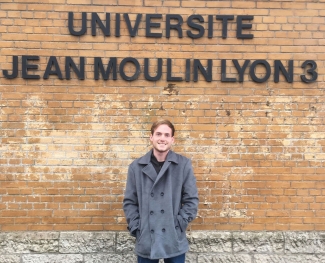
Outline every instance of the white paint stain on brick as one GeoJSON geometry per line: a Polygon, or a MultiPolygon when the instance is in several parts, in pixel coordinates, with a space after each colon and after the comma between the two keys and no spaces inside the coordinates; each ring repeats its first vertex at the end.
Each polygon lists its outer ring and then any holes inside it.
{"type": "Polygon", "coordinates": [[[224,217],[237,218],[248,218],[247,215],[247,209],[233,209],[229,207],[225,207],[220,213],[220,217],[224,217]]]}
{"type": "MultiPolygon", "coordinates": [[[[239,218],[244,218],[249,219],[253,218],[251,216],[247,216],[247,209],[236,209],[236,206],[237,202],[232,202],[231,199],[236,196],[240,197],[245,194],[245,189],[237,189],[237,191],[231,191],[231,186],[228,182],[231,180],[228,180],[222,184],[223,195],[225,202],[224,200],[223,205],[219,215],[220,217],[239,218]],[[230,191],[233,194],[229,194],[230,191]]],[[[245,177],[249,176],[254,173],[254,169],[249,167],[246,168],[232,167],[227,175],[227,177],[231,176],[237,180],[235,181],[245,181],[245,177]]],[[[232,181],[234,180],[233,178],[232,181]]]]}

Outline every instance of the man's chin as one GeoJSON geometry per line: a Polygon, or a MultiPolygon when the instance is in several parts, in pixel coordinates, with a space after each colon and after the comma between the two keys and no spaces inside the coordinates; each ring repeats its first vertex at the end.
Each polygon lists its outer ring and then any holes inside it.
{"type": "Polygon", "coordinates": [[[155,148],[155,150],[161,153],[163,153],[169,151],[169,148],[162,148],[164,149],[160,148],[155,148]]]}

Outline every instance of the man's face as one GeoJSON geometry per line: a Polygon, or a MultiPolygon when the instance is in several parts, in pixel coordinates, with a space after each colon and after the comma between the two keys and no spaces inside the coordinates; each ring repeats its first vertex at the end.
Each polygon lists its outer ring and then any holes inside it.
{"type": "Polygon", "coordinates": [[[150,140],[155,150],[161,153],[169,151],[174,141],[174,137],[172,135],[172,129],[168,126],[164,124],[159,126],[158,127],[154,132],[153,135],[150,136],[150,140]]]}

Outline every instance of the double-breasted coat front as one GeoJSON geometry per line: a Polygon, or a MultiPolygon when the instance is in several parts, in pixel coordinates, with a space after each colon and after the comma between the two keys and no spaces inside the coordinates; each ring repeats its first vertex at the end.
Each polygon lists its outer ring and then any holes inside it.
{"type": "Polygon", "coordinates": [[[136,243],[135,250],[136,254],[142,257],[153,259],[168,258],[180,255],[188,251],[188,243],[185,232],[188,225],[196,216],[198,207],[198,194],[196,184],[196,179],[194,175],[190,159],[189,159],[170,150],[162,167],[158,175],[154,167],[150,161],[152,150],[144,156],[132,162],[129,167],[126,188],[123,203],[123,207],[128,225],[128,229],[132,235],[136,237],[136,243]]]}

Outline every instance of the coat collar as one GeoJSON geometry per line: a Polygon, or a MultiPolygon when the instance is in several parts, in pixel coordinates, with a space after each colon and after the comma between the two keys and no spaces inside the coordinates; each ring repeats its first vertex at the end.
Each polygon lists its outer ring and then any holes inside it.
{"type": "MultiPolygon", "coordinates": [[[[177,164],[178,164],[178,157],[176,153],[171,150],[169,150],[169,151],[166,158],[165,162],[173,162],[177,164]]],[[[142,164],[149,164],[151,160],[151,155],[153,150],[151,148],[151,150],[139,159],[139,163],[142,164]]]]}
{"type": "Polygon", "coordinates": [[[152,175],[156,174],[156,171],[151,162],[151,155],[153,150],[150,150],[148,153],[139,159],[139,164],[143,164],[146,165],[142,170],[154,183],[153,188],[155,185],[160,179],[168,168],[171,162],[178,164],[178,158],[177,154],[170,150],[171,151],[169,151],[164,164],[157,177],[152,175]]]}

